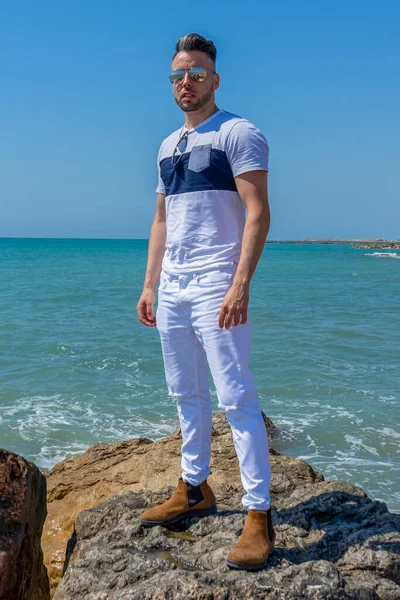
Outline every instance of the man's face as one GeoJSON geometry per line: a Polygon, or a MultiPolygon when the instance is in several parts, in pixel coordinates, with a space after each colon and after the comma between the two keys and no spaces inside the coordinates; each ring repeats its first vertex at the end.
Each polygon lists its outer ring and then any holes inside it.
{"type": "Polygon", "coordinates": [[[214,101],[214,93],[219,85],[219,74],[213,74],[215,66],[212,60],[205,53],[198,51],[189,52],[183,51],[177,54],[172,63],[172,70],[181,69],[189,69],[193,67],[201,67],[207,70],[207,76],[204,82],[194,82],[187,72],[182,82],[172,84],[174,97],[176,102],[181,109],[186,112],[198,111],[207,105],[210,101],[214,101]]]}

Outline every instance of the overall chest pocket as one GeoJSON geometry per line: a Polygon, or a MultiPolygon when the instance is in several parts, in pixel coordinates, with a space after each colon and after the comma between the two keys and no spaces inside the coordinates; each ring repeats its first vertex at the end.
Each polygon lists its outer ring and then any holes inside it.
{"type": "Polygon", "coordinates": [[[194,146],[190,154],[188,165],[188,169],[194,172],[199,173],[210,166],[211,152],[211,144],[205,144],[207,145],[194,146]]]}

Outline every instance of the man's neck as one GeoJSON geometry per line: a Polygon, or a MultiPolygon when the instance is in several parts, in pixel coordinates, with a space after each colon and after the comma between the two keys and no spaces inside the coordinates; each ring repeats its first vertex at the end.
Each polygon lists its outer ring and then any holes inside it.
{"type": "Polygon", "coordinates": [[[209,118],[220,109],[214,104],[210,106],[206,106],[198,111],[190,112],[185,112],[185,125],[188,130],[192,129],[196,127],[209,118]]]}

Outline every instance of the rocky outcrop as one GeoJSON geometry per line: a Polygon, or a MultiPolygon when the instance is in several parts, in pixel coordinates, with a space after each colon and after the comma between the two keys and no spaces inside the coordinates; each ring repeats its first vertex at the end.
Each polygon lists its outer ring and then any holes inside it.
{"type": "Polygon", "coordinates": [[[343,238],[336,239],[324,238],[320,239],[318,238],[308,238],[301,240],[267,240],[265,244],[284,244],[307,245],[348,245],[350,244],[357,248],[371,248],[400,249],[400,239],[396,240],[386,240],[382,238],[377,239],[343,238]]]}
{"type": "Polygon", "coordinates": [[[304,480],[287,494],[272,486],[273,519],[278,538],[266,568],[256,573],[230,570],[225,563],[227,552],[235,542],[242,529],[244,518],[240,505],[241,492],[230,486],[220,486],[217,491],[219,514],[201,519],[188,519],[180,529],[143,528],[140,523],[140,515],[144,509],[167,498],[174,488],[167,488],[159,492],[130,492],[110,499],[95,508],[81,512],[77,517],[68,557],[68,567],[53,600],[208,600],[305,599],[398,600],[400,596],[399,532],[400,516],[389,513],[384,504],[370,500],[360,488],[342,482],[304,480]]]}
{"type": "MultiPolygon", "coordinates": [[[[47,474],[48,502],[48,513],[42,537],[42,545],[45,563],[48,571],[52,596],[65,570],[65,557],[68,541],[73,534],[75,519],[82,510],[96,506],[113,496],[132,491],[150,490],[155,492],[166,486],[176,485],[180,472],[181,437],[179,428],[174,434],[155,442],[142,438],[133,439],[113,444],[96,444],[81,455],[74,456],[59,463],[47,474]]],[[[241,489],[239,470],[231,435],[231,431],[224,413],[215,413],[213,419],[212,454],[210,484],[216,489],[229,482],[235,490],[241,489]]],[[[323,481],[323,475],[316,472],[305,462],[288,456],[271,454],[271,460],[273,472],[273,484],[283,494],[287,494],[306,481],[323,481]]],[[[272,422],[264,415],[268,431],[272,436],[274,429],[272,422]]]]}
{"type": "Polygon", "coordinates": [[[49,600],[49,582],[46,569],[44,565],[40,540],[46,516],[46,479],[35,465],[22,457],[4,449],[0,449],[0,600],[49,600]]]}
{"type": "MultiPolygon", "coordinates": [[[[344,482],[328,481],[304,461],[270,451],[272,471],[271,493],[277,541],[266,568],[258,573],[231,572],[225,564],[225,556],[240,534],[244,518],[240,501],[243,492],[229,426],[223,413],[213,415],[212,472],[209,481],[216,493],[219,506],[218,514],[201,520],[193,519],[185,522],[182,529],[173,531],[163,528],[143,529],[139,519],[142,511],[169,496],[180,474],[180,432],[156,442],[141,438],[113,444],[97,444],[84,453],[61,462],[47,475],[48,493],[48,513],[42,543],[55,600],[136,600],[199,599],[203,600],[288,599],[318,599],[397,600],[400,596],[399,580],[400,516],[391,514],[383,503],[371,501],[362,489],[344,482]]],[[[265,418],[271,442],[273,424],[265,418]]]]}
{"type": "Polygon", "coordinates": [[[379,249],[392,250],[396,250],[400,249],[400,240],[395,241],[381,240],[379,241],[374,241],[364,242],[360,244],[356,244],[355,247],[361,249],[379,249]]]}

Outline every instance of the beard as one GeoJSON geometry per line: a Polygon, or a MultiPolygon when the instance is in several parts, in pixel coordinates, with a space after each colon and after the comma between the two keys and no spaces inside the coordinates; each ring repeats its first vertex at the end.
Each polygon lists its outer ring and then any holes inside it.
{"type": "Polygon", "coordinates": [[[201,109],[208,104],[211,99],[213,95],[213,90],[211,87],[210,90],[200,97],[198,101],[194,103],[189,103],[188,105],[184,105],[180,99],[175,97],[175,100],[178,106],[185,112],[190,112],[197,111],[201,109]]]}

